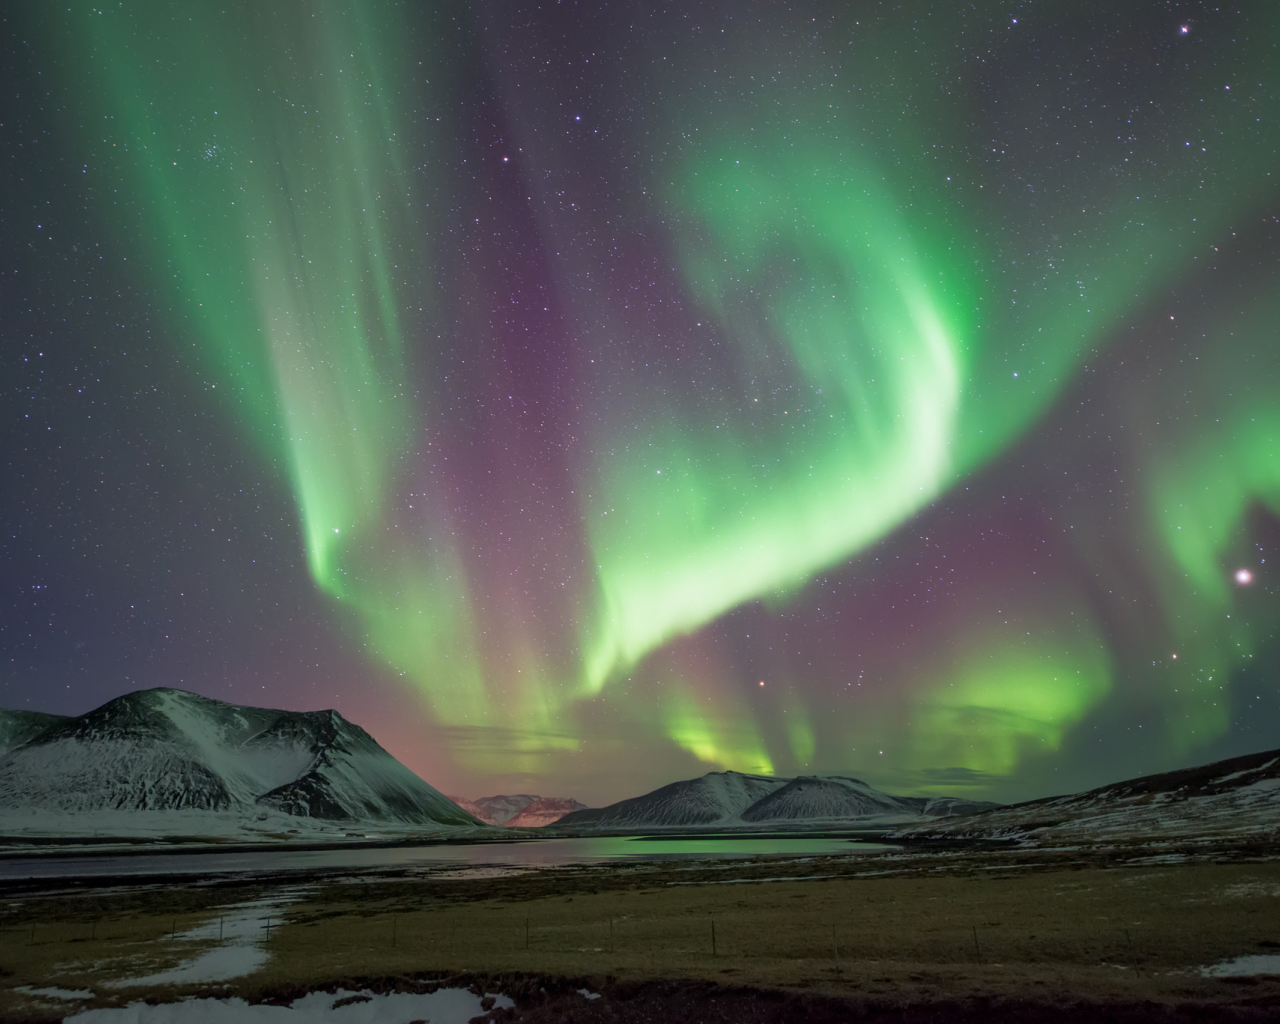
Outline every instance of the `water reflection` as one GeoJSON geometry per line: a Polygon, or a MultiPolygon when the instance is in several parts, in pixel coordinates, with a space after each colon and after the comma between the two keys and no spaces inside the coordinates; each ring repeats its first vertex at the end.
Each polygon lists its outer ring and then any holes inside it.
{"type": "Polygon", "coordinates": [[[846,834],[800,834],[713,836],[621,836],[537,839],[516,841],[297,850],[180,852],[90,856],[25,856],[0,859],[0,879],[15,880],[31,878],[250,874],[307,871],[417,869],[433,873],[441,869],[493,867],[517,870],[615,861],[727,859],[766,856],[812,856],[891,849],[889,845],[864,841],[846,834]]]}

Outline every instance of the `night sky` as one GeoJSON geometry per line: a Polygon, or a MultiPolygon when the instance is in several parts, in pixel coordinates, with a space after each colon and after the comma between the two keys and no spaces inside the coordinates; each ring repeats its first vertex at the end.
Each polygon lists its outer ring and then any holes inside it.
{"type": "Polygon", "coordinates": [[[339,709],[437,787],[466,795],[531,791],[604,803],[711,770],[855,774],[892,791],[1020,800],[1280,745],[1280,327],[1280,4],[1013,2],[424,2],[76,0],[6,5],[0,25],[0,321],[4,484],[0,494],[0,705],[78,714],[129,690],[164,684],[252,705],[339,709]]]}

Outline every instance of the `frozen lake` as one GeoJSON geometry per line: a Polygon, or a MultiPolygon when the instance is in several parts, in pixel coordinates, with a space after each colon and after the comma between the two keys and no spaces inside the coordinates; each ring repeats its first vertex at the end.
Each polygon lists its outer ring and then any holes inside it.
{"type": "Polygon", "coordinates": [[[851,835],[790,833],[786,834],[548,838],[516,841],[289,850],[221,851],[87,855],[46,854],[0,857],[0,880],[136,876],[196,876],[350,870],[356,872],[403,869],[431,872],[452,868],[537,868],[607,862],[727,859],[766,856],[814,856],[892,849],[889,845],[865,841],[851,835]]]}

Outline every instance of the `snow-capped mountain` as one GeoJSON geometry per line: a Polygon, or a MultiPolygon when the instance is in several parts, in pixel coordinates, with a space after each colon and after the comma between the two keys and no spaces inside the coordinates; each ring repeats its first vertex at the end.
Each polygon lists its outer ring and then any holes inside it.
{"type": "Polygon", "coordinates": [[[918,809],[905,800],[888,795],[855,778],[830,776],[826,777],[802,777],[786,781],[784,785],[741,812],[740,817],[746,822],[784,821],[839,818],[861,818],[887,815],[918,814],[918,809]]]}
{"type": "Polygon", "coordinates": [[[515,827],[538,827],[555,822],[571,811],[583,809],[587,806],[571,798],[544,797],[528,794],[485,796],[472,801],[463,797],[449,796],[455,803],[483,821],[496,826],[515,827]]]}
{"type": "Polygon", "coordinates": [[[789,780],[730,772],[709,773],[701,778],[676,782],[642,796],[621,801],[603,808],[576,811],[561,818],[557,824],[613,828],[708,825],[736,822],[742,813],[758,801],[781,788],[789,780]]]}
{"type": "Polygon", "coordinates": [[[22,710],[12,710],[0,709],[0,756],[32,738],[53,724],[66,720],[65,716],[22,710]]]}
{"type": "Polygon", "coordinates": [[[1120,843],[1127,840],[1176,839],[1180,841],[1202,839],[1251,841],[1261,837],[1280,838],[1280,750],[1272,750],[1176,771],[1119,782],[1079,794],[1047,798],[1003,807],[960,820],[944,821],[901,829],[895,835],[913,839],[990,839],[1013,840],[1036,846],[1102,841],[1120,843]]]}
{"type": "Polygon", "coordinates": [[[643,796],[622,801],[603,808],[576,811],[561,818],[556,825],[608,829],[671,827],[740,826],[765,824],[842,823],[894,824],[941,815],[970,813],[998,805],[953,799],[908,798],[891,796],[855,778],[840,776],[811,776],[792,779],[744,774],[728,771],[670,784],[643,796]]]}
{"type": "Polygon", "coordinates": [[[37,731],[25,712],[6,712],[1,724],[8,734],[26,736],[0,756],[0,808],[85,815],[103,812],[191,811],[253,816],[266,813],[332,821],[430,826],[473,826],[481,823],[410,771],[376,743],[369,734],[334,711],[292,712],[229,704],[176,689],[160,688],[129,693],[79,717],[54,717],[37,731]]]}

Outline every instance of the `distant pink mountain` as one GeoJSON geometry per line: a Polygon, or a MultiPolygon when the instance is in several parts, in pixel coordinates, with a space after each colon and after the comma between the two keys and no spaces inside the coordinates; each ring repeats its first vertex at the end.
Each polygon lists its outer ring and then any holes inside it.
{"type": "Polygon", "coordinates": [[[507,827],[538,827],[553,823],[572,811],[586,809],[585,805],[571,798],[544,797],[526,794],[484,797],[473,800],[457,796],[449,797],[459,806],[489,824],[507,827]]]}
{"type": "Polygon", "coordinates": [[[489,824],[494,824],[485,811],[475,802],[459,796],[451,796],[448,798],[472,815],[489,824]]]}
{"type": "Polygon", "coordinates": [[[512,818],[504,823],[506,827],[540,827],[557,821],[572,811],[586,809],[585,805],[571,798],[538,797],[512,818]]]}

